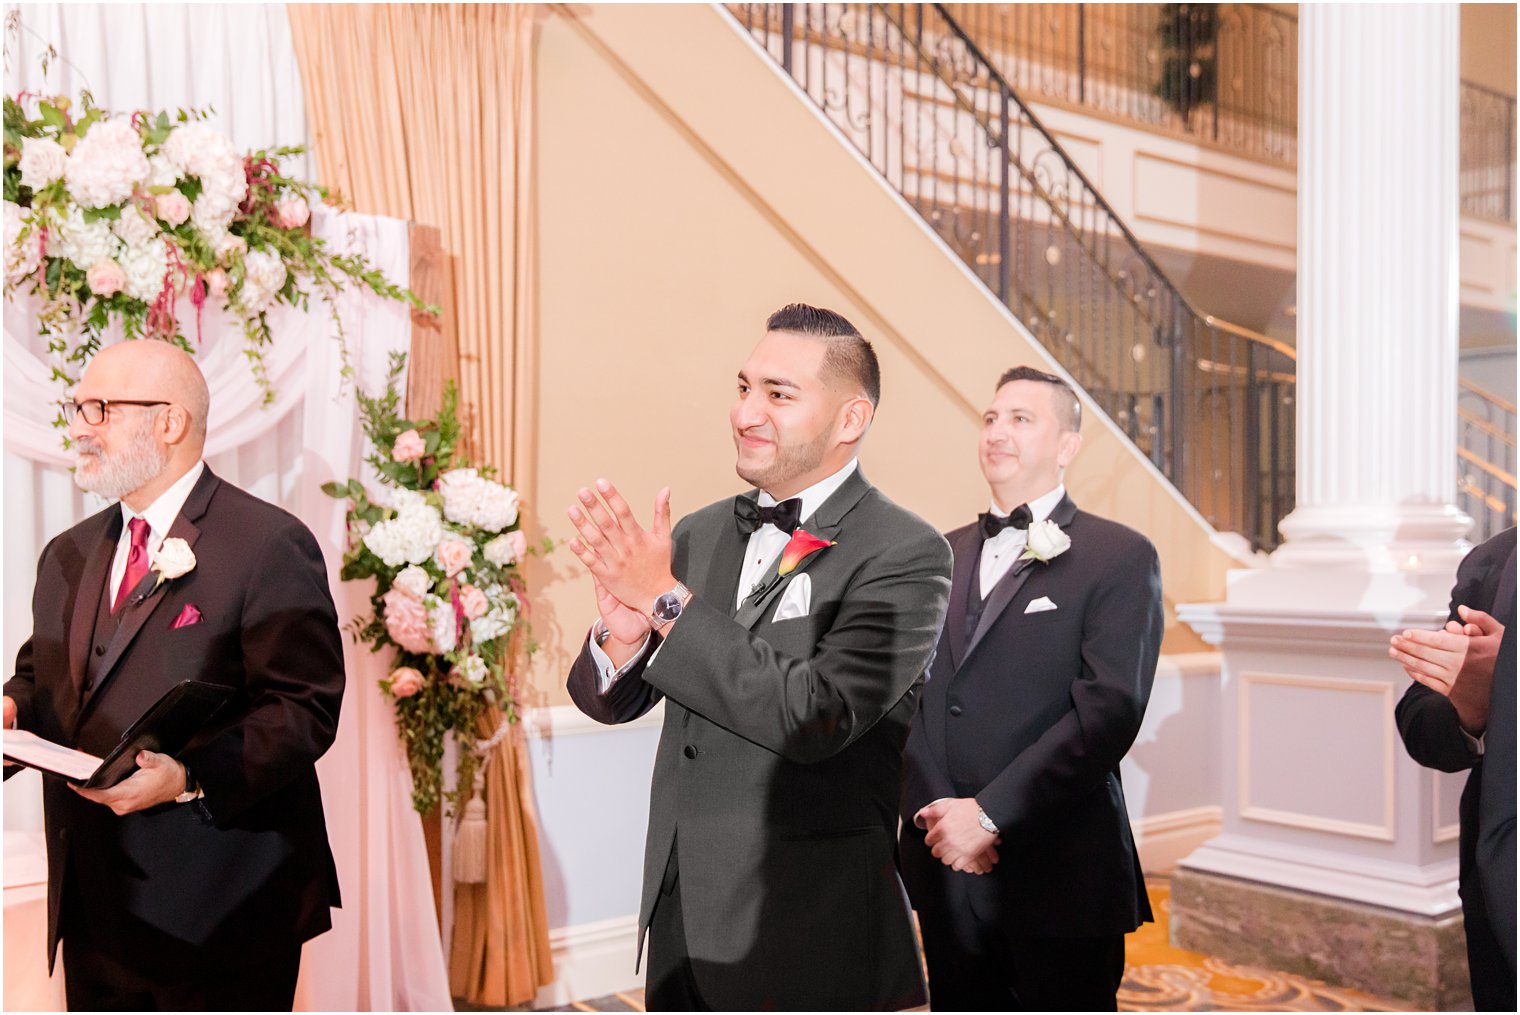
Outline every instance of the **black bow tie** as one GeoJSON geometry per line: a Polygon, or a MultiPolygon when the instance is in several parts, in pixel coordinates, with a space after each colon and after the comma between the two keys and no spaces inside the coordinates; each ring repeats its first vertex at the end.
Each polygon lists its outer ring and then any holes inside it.
{"type": "Polygon", "coordinates": [[[801,521],[802,502],[800,498],[791,498],[769,507],[761,506],[755,501],[743,496],[735,497],[734,507],[737,525],[741,534],[749,535],[768,522],[789,535],[794,533],[801,521]]]}
{"type": "Polygon", "coordinates": [[[986,538],[990,539],[995,537],[1005,529],[1010,527],[1022,530],[1027,530],[1033,519],[1032,512],[1026,503],[1014,509],[1011,514],[1005,517],[987,513],[983,513],[978,516],[981,528],[986,538]]]}

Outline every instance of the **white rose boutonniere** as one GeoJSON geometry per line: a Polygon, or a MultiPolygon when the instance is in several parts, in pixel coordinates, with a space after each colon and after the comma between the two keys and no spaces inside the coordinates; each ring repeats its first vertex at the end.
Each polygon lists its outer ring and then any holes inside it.
{"type": "Polygon", "coordinates": [[[1022,559],[1033,559],[1047,564],[1054,558],[1069,549],[1071,545],[1070,537],[1055,523],[1047,519],[1030,524],[1028,531],[1028,544],[1022,559]]]}
{"type": "Polygon", "coordinates": [[[150,568],[158,574],[155,589],[166,580],[172,580],[182,576],[196,567],[196,558],[188,543],[183,538],[171,537],[165,539],[157,550],[150,553],[150,568]]]}

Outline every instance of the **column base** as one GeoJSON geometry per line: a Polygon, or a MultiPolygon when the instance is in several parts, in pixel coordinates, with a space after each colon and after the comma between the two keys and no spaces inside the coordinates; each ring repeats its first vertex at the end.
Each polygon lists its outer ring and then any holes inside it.
{"type": "Polygon", "coordinates": [[[1408,1004],[1417,1010],[1470,1010],[1472,1004],[1460,910],[1433,918],[1181,867],[1171,880],[1171,942],[1178,947],[1215,956],[1227,961],[1306,976],[1408,1004]]]}

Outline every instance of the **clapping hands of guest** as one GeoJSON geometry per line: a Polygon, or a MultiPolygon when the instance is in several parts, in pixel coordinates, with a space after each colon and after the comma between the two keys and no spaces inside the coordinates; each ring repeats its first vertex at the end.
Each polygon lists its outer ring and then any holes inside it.
{"type": "Polygon", "coordinates": [[[1440,631],[1407,630],[1390,638],[1389,655],[1401,664],[1410,678],[1448,698],[1456,709],[1460,723],[1470,735],[1481,735],[1487,727],[1490,694],[1498,649],[1505,627],[1486,612],[1459,605],[1458,612],[1463,622],[1451,621],[1440,631]]]}

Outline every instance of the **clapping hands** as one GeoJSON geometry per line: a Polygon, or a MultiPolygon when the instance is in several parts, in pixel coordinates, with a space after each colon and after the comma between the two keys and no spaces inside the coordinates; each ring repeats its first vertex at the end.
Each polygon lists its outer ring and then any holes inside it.
{"type": "Polygon", "coordinates": [[[1459,605],[1458,613],[1463,622],[1451,621],[1440,631],[1407,630],[1390,638],[1389,655],[1401,664],[1410,678],[1448,698],[1455,708],[1463,728],[1476,737],[1487,728],[1489,701],[1498,649],[1505,627],[1487,613],[1459,605]]]}
{"type": "Polygon", "coordinates": [[[652,529],[646,530],[638,523],[625,499],[609,481],[599,478],[594,488],[581,488],[577,494],[579,502],[566,510],[578,533],[567,544],[594,578],[598,611],[611,636],[605,648],[615,665],[620,665],[637,651],[650,630],[650,611],[656,598],[674,587],[676,580],[671,571],[672,552],[669,487],[662,489],[656,497],[652,529]]]}

